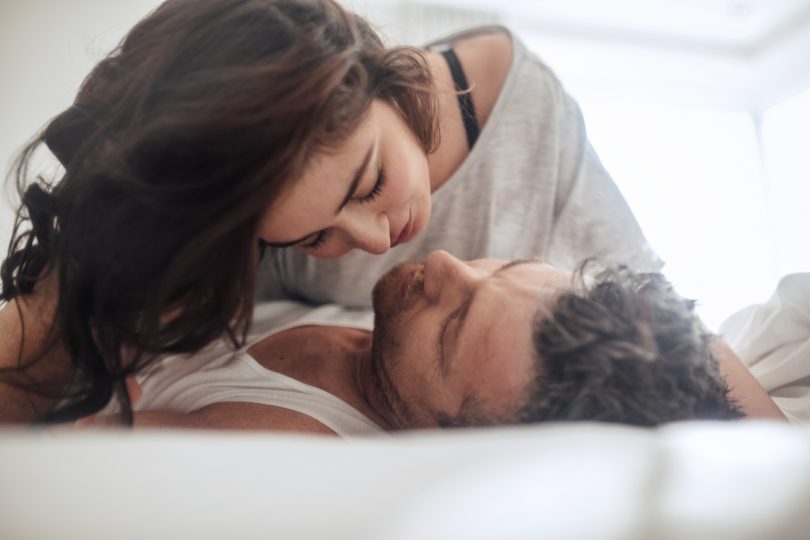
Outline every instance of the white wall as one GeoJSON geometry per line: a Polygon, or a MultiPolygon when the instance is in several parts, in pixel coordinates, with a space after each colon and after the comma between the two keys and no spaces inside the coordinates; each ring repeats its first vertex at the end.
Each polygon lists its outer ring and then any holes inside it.
{"type": "MultiPolygon", "coordinates": [[[[140,17],[159,4],[158,0],[74,0],[66,1],[44,0],[0,0],[0,71],[3,83],[0,87],[0,168],[4,177],[19,149],[53,116],[70,105],[81,82],[96,62],[119,41],[124,34],[140,17]]],[[[16,205],[15,194],[4,184],[0,197],[0,253],[4,253],[10,235],[13,213],[12,204],[16,205]]]]}
{"type": "Polygon", "coordinates": [[[581,101],[591,141],[632,207],[649,241],[666,262],[665,272],[681,294],[699,300],[698,309],[705,322],[714,329],[732,312],[750,304],[765,301],[779,279],[771,244],[768,210],[764,204],[766,190],[763,179],[756,126],[751,115],[745,112],[708,109],[685,106],[643,104],[590,99],[581,101]]]}
{"type": "Polygon", "coordinates": [[[772,246],[776,271],[781,275],[791,272],[810,271],[810,85],[806,90],[766,110],[762,117],[763,146],[765,159],[766,201],[770,223],[772,246]]]}

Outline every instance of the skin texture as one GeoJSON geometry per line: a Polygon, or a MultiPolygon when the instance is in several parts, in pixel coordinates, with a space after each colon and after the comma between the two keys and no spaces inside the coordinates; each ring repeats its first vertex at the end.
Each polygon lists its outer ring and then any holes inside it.
{"type": "Polygon", "coordinates": [[[718,361],[720,368],[728,384],[731,397],[736,401],[748,417],[763,418],[787,421],[787,419],[760,384],[728,345],[719,339],[713,343],[712,352],[718,361]]]}
{"type": "Polygon", "coordinates": [[[260,226],[260,237],[276,243],[301,239],[300,244],[311,244],[319,231],[328,230],[324,244],[316,249],[312,248],[306,251],[325,257],[337,257],[356,246],[376,255],[387,251],[409,224],[414,235],[425,228],[430,218],[430,196],[431,190],[427,159],[405,123],[387,103],[376,99],[363,122],[342,148],[331,155],[321,155],[314,159],[303,176],[283,191],[267,212],[260,226]],[[350,188],[356,171],[361,171],[360,181],[349,202],[336,213],[350,188]],[[380,183],[378,195],[375,189],[381,174],[383,179],[380,183]],[[368,165],[361,167],[370,151],[368,165]]]}
{"type": "Polygon", "coordinates": [[[571,284],[571,274],[538,261],[514,261],[481,260],[465,263],[442,251],[432,252],[422,265],[407,263],[397,267],[380,281],[374,291],[375,322],[374,363],[382,381],[380,385],[387,395],[389,422],[402,427],[436,427],[444,425],[491,423],[508,420],[523,403],[529,382],[535,375],[538,365],[532,341],[532,326],[538,308],[551,303],[557,294],[571,284]]]}
{"type": "MultiPolygon", "coordinates": [[[[49,335],[49,325],[44,322],[52,319],[55,308],[55,283],[53,279],[47,278],[39,282],[31,294],[12,300],[0,309],[0,339],[2,343],[0,350],[0,368],[11,368],[23,364],[28,364],[37,359],[25,373],[26,377],[22,381],[36,384],[45,391],[58,391],[70,378],[73,372],[71,363],[60,341],[51,339],[49,335]]],[[[46,396],[28,392],[0,381],[0,423],[26,423],[34,421],[50,407],[54,401],[46,396]]]]}

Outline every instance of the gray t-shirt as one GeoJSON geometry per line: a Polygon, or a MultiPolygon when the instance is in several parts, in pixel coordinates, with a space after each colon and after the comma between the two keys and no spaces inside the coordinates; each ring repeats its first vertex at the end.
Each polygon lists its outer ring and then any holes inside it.
{"type": "MultiPolygon", "coordinates": [[[[379,276],[395,265],[406,260],[422,260],[433,250],[442,249],[463,260],[482,258],[510,259],[540,257],[556,267],[573,269],[585,258],[596,257],[608,263],[622,263],[641,271],[659,270],[663,264],[648,245],[628,205],[589,144],[580,110],[548,67],[513,36],[513,62],[489,118],[467,158],[442,187],[432,194],[432,218],[426,229],[412,241],[398,246],[379,256],[356,250],[336,259],[319,259],[294,249],[268,250],[260,272],[259,295],[263,298],[294,298],[319,304],[332,302],[350,306],[370,306],[372,289],[379,276]]],[[[431,45],[438,48],[479,32],[508,31],[497,26],[457,33],[431,45]]]]}

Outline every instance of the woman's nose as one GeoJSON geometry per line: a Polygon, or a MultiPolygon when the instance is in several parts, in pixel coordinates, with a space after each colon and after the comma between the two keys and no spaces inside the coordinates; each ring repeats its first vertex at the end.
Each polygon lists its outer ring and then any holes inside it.
{"type": "Polygon", "coordinates": [[[480,272],[444,251],[434,251],[425,259],[423,268],[424,292],[428,299],[435,302],[445,298],[458,302],[481,277],[480,272]]]}
{"type": "Polygon", "coordinates": [[[358,213],[347,217],[337,226],[343,232],[350,249],[356,248],[374,254],[381,254],[386,252],[390,247],[389,223],[386,215],[381,213],[358,213]]]}

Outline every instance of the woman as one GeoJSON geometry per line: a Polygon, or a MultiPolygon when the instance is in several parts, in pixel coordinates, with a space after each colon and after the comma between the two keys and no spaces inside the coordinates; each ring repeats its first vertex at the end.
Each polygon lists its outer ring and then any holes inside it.
{"type": "Polygon", "coordinates": [[[363,304],[380,268],[442,246],[464,257],[546,255],[559,265],[584,255],[612,255],[640,267],[657,265],[627,207],[586,143],[578,110],[546,68],[503,32],[459,39],[454,53],[426,53],[410,48],[386,48],[366,22],[329,0],[169,0],[133,28],[117,49],[90,73],[71,108],[58,115],[23,153],[15,166],[23,201],[8,258],[2,266],[2,299],[9,300],[0,322],[10,343],[21,344],[18,351],[6,346],[0,406],[13,420],[66,419],[87,415],[103,407],[115,391],[127,412],[129,397],[124,380],[164,353],[195,352],[226,333],[235,345],[243,341],[250,321],[260,243],[274,247],[265,282],[270,292],[363,304]],[[32,153],[44,141],[65,167],[61,178],[29,184],[28,166],[32,153]],[[345,259],[322,267],[307,255],[338,256],[356,247],[378,257],[393,245],[419,238],[411,252],[399,247],[369,266],[365,259],[345,259]],[[521,100],[532,106],[519,117],[503,102],[521,100]],[[472,91],[461,95],[461,109],[454,87],[465,90],[464,69],[471,75],[472,91]],[[480,204],[455,194],[466,189],[479,194],[480,204]],[[306,251],[299,257],[276,249],[296,245],[306,251]],[[490,124],[520,129],[490,129],[490,124]],[[480,205],[496,200],[495,209],[480,205]]]}
{"type": "Polygon", "coordinates": [[[272,249],[263,263],[262,295],[269,298],[293,297],[315,303],[335,302],[350,306],[368,306],[374,281],[397,262],[423,259],[433,250],[444,249],[461,259],[541,257],[561,268],[575,268],[584,258],[593,257],[653,272],[663,266],[646,241],[628,206],[588,143],[579,109],[550,70],[504,28],[490,27],[458,33],[430,45],[426,57],[436,81],[441,144],[432,154],[421,154],[402,121],[382,103],[376,103],[340,152],[314,163],[275,203],[264,222],[271,247],[299,246],[301,250],[272,249]],[[376,201],[350,206],[335,214],[351,181],[349,173],[342,179],[329,171],[359,169],[368,147],[372,162],[366,185],[358,191],[376,197],[376,201]]]}

